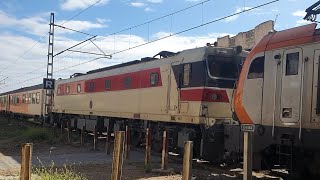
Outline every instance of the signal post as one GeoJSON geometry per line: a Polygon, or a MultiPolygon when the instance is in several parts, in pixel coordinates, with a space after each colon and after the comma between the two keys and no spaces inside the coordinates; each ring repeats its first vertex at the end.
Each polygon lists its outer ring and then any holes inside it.
{"type": "Polygon", "coordinates": [[[252,178],[252,149],[253,139],[254,125],[252,124],[242,124],[241,127],[241,131],[245,132],[244,133],[244,140],[243,159],[243,180],[251,180],[252,178]]]}

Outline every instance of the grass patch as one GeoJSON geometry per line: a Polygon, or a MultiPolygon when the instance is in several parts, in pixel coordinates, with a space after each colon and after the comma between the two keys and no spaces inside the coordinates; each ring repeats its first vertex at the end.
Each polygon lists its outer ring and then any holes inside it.
{"type": "Polygon", "coordinates": [[[48,140],[50,141],[53,137],[53,135],[51,131],[45,128],[27,128],[25,132],[24,133],[24,138],[25,136],[26,140],[33,141],[44,141],[48,140]]]}
{"type": "Polygon", "coordinates": [[[63,167],[61,168],[54,167],[54,163],[53,161],[49,167],[45,167],[40,161],[41,167],[33,167],[33,178],[31,179],[51,180],[86,180],[88,179],[79,173],[76,173],[72,167],[72,166],[63,165],[63,167]]]}

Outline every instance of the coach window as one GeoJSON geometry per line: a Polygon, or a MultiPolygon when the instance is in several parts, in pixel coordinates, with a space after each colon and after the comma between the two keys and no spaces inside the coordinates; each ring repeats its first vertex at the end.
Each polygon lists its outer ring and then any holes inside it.
{"type": "Polygon", "coordinates": [[[81,91],[81,84],[77,84],[77,93],[80,93],[81,91]]]}
{"type": "Polygon", "coordinates": [[[36,94],[34,93],[32,93],[32,104],[35,104],[36,102],[36,94]]]}
{"type": "Polygon", "coordinates": [[[297,53],[290,53],[286,55],[286,75],[298,75],[299,59],[299,52],[295,52],[297,53]]]}
{"type": "Polygon", "coordinates": [[[131,81],[132,81],[131,77],[126,77],[124,80],[125,89],[126,88],[128,88],[126,89],[131,88],[131,81]]]}
{"type": "Polygon", "coordinates": [[[253,60],[250,66],[248,75],[248,79],[250,79],[263,78],[264,74],[264,56],[260,56],[262,57],[258,57],[253,60]]]}
{"type": "Polygon", "coordinates": [[[61,94],[61,89],[62,88],[58,87],[57,94],[61,95],[59,94],[61,94]]]}
{"type": "Polygon", "coordinates": [[[31,100],[32,94],[28,93],[28,104],[31,104],[31,100]]]}
{"type": "Polygon", "coordinates": [[[40,102],[40,93],[38,91],[36,94],[36,104],[39,104],[40,102]]]}
{"type": "Polygon", "coordinates": [[[189,85],[190,77],[191,68],[191,64],[185,64],[183,67],[183,85],[185,86],[189,85]]]}
{"type": "Polygon", "coordinates": [[[22,96],[22,103],[25,103],[25,98],[26,98],[24,93],[22,96]]]}
{"type": "Polygon", "coordinates": [[[20,103],[19,100],[20,102],[19,97],[21,96],[17,95],[16,98],[16,103],[19,104],[20,103]]]}
{"type": "Polygon", "coordinates": [[[66,93],[69,94],[70,92],[70,87],[68,85],[66,88],[66,93]]]}
{"type": "Polygon", "coordinates": [[[94,91],[94,82],[90,82],[89,85],[89,91],[92,92],[94,91]]]}
{"type": "Polygon", "coordinates": [[[111,80],[105,80],[105,89],[107,90],[111,89],[111,80]]]}
{"type": "Polygon", "coordinates": [[[159,79],[158,75],[159,77],[158,73],[151,73],[150,76],[150,84],[151,86],[155,86],[158,85],[158,79],[159,79]]]}

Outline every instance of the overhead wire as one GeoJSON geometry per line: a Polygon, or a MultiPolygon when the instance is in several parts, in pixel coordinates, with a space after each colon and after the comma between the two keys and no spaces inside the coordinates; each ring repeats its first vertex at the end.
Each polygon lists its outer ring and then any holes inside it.
{"type": "MultiPolygon", "coordinates": [[[[50,33],[45,33],[35,44],[28,49],[21,55],[11,63],[3,68],[1,69],[4,69],[0,71],[0,73],[2,73],[7,70],[7,69],[18,61],[27,54],[48,35],[50,33]]],[[[63,22],[60,26],[62,26],[72,20],[80,15],[95,5],[101,2],[103,0],[99,0],[97,1],[81,11],[67,20],[63,22]]]]}
{"type": "MultiPolygon", "coordinates": [[[[272,4],[281,0],[274,0],[266,3],[262,4],[249,8],[244,9],[243,11],[237,12],[234,13],[220,18],[218,18],[208,22],[200,24],[201,25],[194,26],[190,28],[174,33],[167,36],[162,37],[148,42],[135,46],[122,50],[115,52],[109,55],[113,55],[121,53],[149,44],[174,36],[190,31],[216,22],[227,19],[228,18],[242,14],[267,5],[272,4]]],[[[101,59],[102,58],[95,58],[88,61],[83,62],[78,64],[66,67],[53,72],[57,72],[72,68],[78,66],[91,62],[101,59]]],[[[34,78],[25,80],[17,83],[22,83],[41,77],[45,76],[43,74],[42,76],[38,76],[34,78]]],[[[2,88],[0,88],[0,89],[4,89],[2,88]]],[[[207,0],[209,1],[211,0],[207,0]]]]}
{"type": "MultiPolygon", "coordinates": [[[[201,5],[202,7],[203,5],[203,4],[211,1],[213,0],[205,0],[201,2],[187,7],[170,13],[153,19],[136,25],[127,28],[121,29],[121,30],[106,34],[107,35],[97,35],[97,37],[91,40],[94,41],[95,41],[103,39],[113,35],[119,34],[119,33],[127,31],[144,25],[148,25],[151,23],[162,19],[179,13],[190,9],[201,5]]],[[[102,0],[99,0],[90,6],[69,19],[61,24],[62,25],[54,25],[56,26],[70,30],[75,31],[77,31],[77,30],[70,29],[72,28],[63,27],[64,24],[78,16],[86,10],[87,10],[95,5],[101,1],[102,0]]],[[[32,74],[33,72],[41,69],[46,67],[48,66],[43,66],[39,68],[38,68],[24,74],[32,74]]],[[[87,33],[79,31],[78,30],[79,33],[92,36],[95,36],[88,33],[87,33]]],[[[17,76],[11,77],[9,78],[16,78],[24,76],[25,75],[23,74],[17,76]]],[[[92,43],[88,42],[81,46],[81,48],[86,46],[92,43]]],[[[63,58],[59,58],[60,61],[63,58]]],[[[73,52],[68,55],[74,53],[76,52],[73,52]]],[[[55,59],[54,62],[57,62],[55,59]]]]}
{"type": "MultiPolygon", "coordinates": [[[[233,16],[239,15],[246,12],[262,7],[279,1],[281,0],[274,0],[267,3],[262,4],[254,7],[243,10],[244,11],[234,13],[230,15],[226,16],[210,21],[206,23],[203,23],[199,25],[183,30],[166,36],[164,36],[160,38],[135,46],[122,50],[115,52],[109,55],[113,55],[125,52],[126,51],[127,51],[149,44],[174,36],[190,31],[213,23],[216,22],[223,20],[224,20],[233,16]]],[[[76,65],[70,66],[70,68],[73,67],[81,65],[94,61],[99,60],[96,58],[94,59],[80,63],[76,65]]],[[[67,68],[69,67],[65,68],[63,69],[69,69],[67,68]]],[[[100,57],[99,59],[101,59],[100,57]]]]}

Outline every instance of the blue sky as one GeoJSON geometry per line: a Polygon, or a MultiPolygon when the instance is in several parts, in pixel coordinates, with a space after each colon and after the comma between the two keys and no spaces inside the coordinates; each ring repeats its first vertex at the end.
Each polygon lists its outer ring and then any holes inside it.
{"type": "MultiPolygon", "coordinates": [[[[203,23],[271,1],[272,0],[211,0],[207,1],[195,0],[101,0],[101,2],[92,7],[64,25],[64,26],[96,35],[106,35],[159,17],[202,2],[203,4],[160,20],[135,28],[95,41],[105,53],[109,54],[175,33],[203,23]]],[[[48,32],[50,12],[55,12],[56,24],[60,24],[97,1],[97,0],[1,0],[0,5],[0,58],[0,92],[6,91],[25,86],[41,83],[42,77],[36,77],[46,74],[47,36],[34,46],[35,43],[48,32]],[[30,47],[33,47],[28,53],[24,54],[30,47]]],[[[57,56],[54,71],[61,70],[54,74],[54,78],[64,78],[76,72],[85,72],[89,70],[153,55],[162,50],[177,51],[198,46],[204,46],[206,42],[214,42],[217,38],[228,34],[233,35],[253,28],[264,21],[277,19],[275,26],[275,30],[281,30],[301,25],[306,24],[302,19],[304,15],[304,10],[317,0],[280,0],[279,2],[236,16],[154,43],[115,55],[110,59],[102,59],[81,65],[77,65],[96,57],[74,53],[57,56]],[[73,68],[62,69],[73,66],[73,68]]],[[[55,35],[55,53],[60,51],[87,38],[86,36],[56,28],[55,35]]],[[[90,44],[79,50],[98,52],[94,45],[90,44]]]]}

